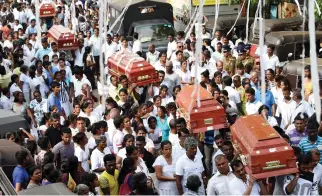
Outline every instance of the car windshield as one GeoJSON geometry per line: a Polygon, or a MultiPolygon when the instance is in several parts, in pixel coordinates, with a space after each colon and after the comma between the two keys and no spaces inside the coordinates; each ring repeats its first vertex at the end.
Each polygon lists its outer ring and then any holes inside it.
{"type": "Polygon", "coordinates": [[[135,28],[135,32],[137,32],[139,36],[139,40],[143,43],[153,41],[159,41],[167,39],[167,38],[170,33],[174,33],[174,30],[172,25],[170,24],[152,24],[154,25],[148,24],[150,25],[144,25],[136,26],[135,28]]]}

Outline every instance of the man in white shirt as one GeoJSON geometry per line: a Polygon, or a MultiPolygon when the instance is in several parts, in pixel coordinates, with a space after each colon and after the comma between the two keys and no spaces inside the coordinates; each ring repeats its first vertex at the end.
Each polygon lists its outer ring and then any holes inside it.
{"type": "Polygon", "coordinates": [[[169,40],[167,48],[167,58],[169,61],[174,51],[176,51],[177,47],[177,44],[175,40],[174,41],[174,36],[172,33],[168,35],[168,40],[169,40]]]}
{"type": "Polygon", "coordinates": [[[51,52],[48,53],[50,63],[52,61],[52,57],[55,53],[58,57],[59,59],[60,54],[58,50],[58,47],[56,42],[52,42],[51,45],[51,50],[52,48],[51,52]]]}
{"type": "Polygon", "coordinates": [[[118,47],[116,43],[114,42],[112,42],[112,37],[109,33],[108,35],[107,33],[106,42],[103,47],[104,47],[104,64],[107,65],[108,61],[108,59],[111,55],[117,51],[117,47],[118,47]]]}
{"type": "Polygon", "coordinates": [[[240,96],[237,90],[235,90],[232,86],[231,88],[232,82],[232,78],[228,76],[224,76],[226,77],[223,77],[223,81],[224,89],[225,90],[228,92],[229,100],[233,101],[237,106],[238,104],[242,102],[241,101],[240,96]]]}
{"type": "Polygon", "coordinates": [[[123,140],[124,136],[124,134],[121,130],[123,129],[123,121],[121,117],[115,117],[113,121],[114,125],[116,129],[116,130],[112,136],[113,147],[113,151],[116,155],[118,152],[122,147],[123,140]]]}
{"type": "Polygon", "coordinates": [[[80,67],[75,67],[74,70],[74,78],[73,76],[72,81],[74,85],[74,97],[76,97],[81,94],[82,94],[82,88],[83,84],[88,84],[91,90],[92,88],[90,81],[85,77],[85,75],[83,73],[83,69],[80,67]]]}
{"type": "Polygon", "coordinates": [[[286,195],[299,195],[297,196],[304,195],[319,195],[318,190],[318,183],[314,178],[314,174],[310,171],[312,171],[312,158],[310,155],[306,154],[307,155],[301,155],[298,159],[298,165],[299,173],[288,175],[285,176],[284,180],[284,184],[283,188],[286,195]]]}
{"type": "Polygon", "coordinates": [[[160,52],[155,50],[155,46],[154,44],[150,44],[148,47],[148,52],[146,54],[146,58],[147,62],[151,64],[152,65],[153,65],[159,60],[159,56],[160,52]]]}
{"type": "Polygon", "coordinates": [[[140,40],[139,41],[139,36],[137,32],[134,32],[133,36],[134,40],[133,47],[132,49],[133,53],[142,52],[142,44],[140,40]]]}
{"type": "Polygon", "coordinates": [[[263,104],[259,101],[255,99],[255,90],[253,88],[249,88],[245,91],[247,100],[246,107],[246,113],[247,115],[258,114],[259,109],[263,104]]]}
{"type": "Polygon", "coordinates": [[[154,67],[156,71],[160,71],[161,70],[165,72],[165,68],[167,56],[165,52],[163,52],[159,54],[159,60],[153,64],[153,68],[154,67]]]}
{"type": "Polygon", "coordinates": [[[182,51],[183,53],[183,43],[180,42],[179,44],[178,42],[176,48],[177,46],[176,50],[172,53],[170,60],[172,61],[176,59],[177,57],[177,51],[182,51]]]}
{"type": "Polygon", "coordinates": [[[84,40],[85,39],[82,38],[78,39],[78,47],[76,51],[74,52],[75,66],[78,66],[83,68],[84,66],[83,57],[85,50],[84,44],[84,40]]]}
{"type": "Polygon", "coordinates": [[[94,31],[94,35],[91,36],[89,41],[89,45],[92,49],[92,54],[94,58],[96,66],[96,71],[98,74],[99,70],[99,58],[101,49],[100,46],[101,46],[100,41],[99,29],[97,28],[95,28],[94,31]]]}
{"type": "Polygon", "coordinates": [[[265,186],[262,181],[263,180],[256,181],[253,177],[249,177],[246,173],[245,168],[242,162],[238,160],[234,160],[230,165],[236,177],[231,180],[229,184],[229,186],[230,194],[235,195],[268,195],[268,192],[265,186]]]}
{"type": "Polygon", "coordinates": [[[229,183],[235,176],[229,166],[227,158],[223,154],[216,156],[215,161],[216,166],[218,170],[210,179],[207,186],[207,195],[230,195],[229,187],[229,183]]]}
{"type": "Polygon", "coordinates": [[[320,154],[319,150],[315,149],[313,149],[308,152],[312,157],[312,165],[314,176],[314,183],[317,183],[320,190],[322,190],[322,166],[319,162],[321,154],[320,154]]]}
{"type": "Polygon", "coordinates": [[[289,127],[288,126],[292,124],[291,118],[293,113],[294,113],[296,106],[296,102],[293,100],[292,99],[290,95],[290,90],[288,89],[284,89],[282,90],[284,98],[284,99],[279,102],[276,113],[276,116],[280,116],[281,118],[281,122],[280,127],[285,130],[289,127]]]}
{"type": "Polygon", "coordinates": [[[296,107],[294,112],[292,112],[291,122],[293,122],[295,117],[300,113],[306,113],[310,119],[314,112],[312,107],[311,106],[307,101],[303,100],[302,99],[301,89],[294,89],[293,92],[293,99],[296,103],[296,107]]]}
{"type": "MultiPolygon", "coordinates": [[[[183,52],[179,50],[178,49],[175,53],[176,57],[173,59],[171,59],[173,66],[174,71],[182,69],[181,68],[181,63],[183,59],[183,52]]],[[[178,45],[182,44],[183,43],[178,43],[178,45]]]]}
{"type": "Polygon", "coordinates": [[[211,56],[213,60],[214,59],[216,61],[223,61],[224,55],[222,51],[222,44],[221,42],[217,42],[216,47],[217,48],[215,52],[213,52],[211,56]]]}
{"type": "Polygon", "coordinates": [[[211,37],[210,33],[206,31],[206,28],[204,24],[202,27],[202,38],[201,36],[202,40],[205,39],[211,39],[211,37]]]}
{"type": "Polygon", "coordinates": [[[2,95],[0,99],[0,108],[2,109],[11,110],[12,108],[12,102],[10,100],[10,92],[8,87],[4,87],[2,90],[2,95]]]}
{"type": "Polygon", "coordinates": [[[267,46],[267,55],[266,53],[263,57],[264,65],[265,70],[270,69],[274,70],[275,72],[275,67],[279,66],[280,62],[279,63],[279,58],[275,55],[274,54],[275,46],[271,44],[267,46]]]}
{"type": "Polygon", "coordinates": [[[211,45],[215,48],[216,48],[218,43],[221,43],[222,35],[220,31],[218,29],[215,33],[215,38],[211,41],[211,45]]]}

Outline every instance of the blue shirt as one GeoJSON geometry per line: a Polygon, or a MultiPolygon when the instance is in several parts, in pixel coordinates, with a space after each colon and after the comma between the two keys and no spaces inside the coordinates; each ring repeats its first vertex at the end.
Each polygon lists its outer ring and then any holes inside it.
{"type": "MultiPolygon", "coordinates": [[[[49,85],[50,87],[50,85],[53,81],[53,77],[52,79],[51,76],[48,70],[45,69],[45,72],[47,76],[49,85]]],[[[56,67],[52,66],[51,67],[51,71],[54,75],[58,70],[56,67]]]]}
{"type": "Polygon", "coordinates": [[[162,130],[162,141],[168,140],[169,136],[170,128],[168,124],[168,117],[166,114],[165,117],[163,121],[163,124],[162,122],[160,118],[161,117],[156,117],[157,121],[157,127],[162,130]]]}
{"type": "Polygon", "coordinates": [[[13,186],[15,187],[17,183],[20,183],[22,187],[22,189],[26,189],[28,185],[29,181],[29,176],[26,170],[26,168],[20,166],[16,166],[12,174],[13,180],[13,186]]]}
{"type": "MultiPolygon", "coordinates": [[[[301,151],[303,154],[307,154],[307,152],[308,152],[312,149],[317,149],[322,155],[322,137],[318,136],[317,135],[317,139],[315,143],[313,144],[312,145],[307,136],[306,138],[305,138],[301,140],[298,146],[301,150],[301,151]]],[[[320,160],[319,163],[322,164],[322,156],[320,156],[320,160]]]]}
{"type": "Polygon", "coordinates": [[[43,56],[48,55],[51,51],[51,50],[48,46],[46,49],[42,48],[39,48],[36,53],[35,56],[36,58],[42,61],[43,61],[43,56]]]}
{"type": "MultiPolygon", "coordinates": [[[[269,110],[269,116],[272,116],[272,105],[275,104],[275,99],[271,91],[267,90],[266,91],[265,95],[266,95],[265,101],[265,105],[268,106],[269,110]]],[[[257,90],[255,92],[255,99],[259,101],[261,101],[261,89],[257,90]]]]}
{"type": "Polygon", "coordinates": [[[214,143],[214,132],[216,131],[212,130],[209,130],[211,131],[206,131],[204,137],[204,142],[205,144],[209,144],[213,145],[214,143]]]}
{"type": "Polygon", "coordinates": [[[47,100],[48,106],[48,111],[50,111],[50,107],[53,105],[55,105],[58,109],[59,112],[62,112],[62,109],[60,99],[61,101],[60,97],[60,93],[57,97],[53,94],[55,93],[51,93],[48,98],[48,102],[47,100]]]}

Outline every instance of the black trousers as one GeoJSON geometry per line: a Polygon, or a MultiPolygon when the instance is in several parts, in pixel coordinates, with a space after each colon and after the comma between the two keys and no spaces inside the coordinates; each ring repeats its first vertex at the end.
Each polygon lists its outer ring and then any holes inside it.
{"type": "Polygon", "coordinates": [[[95,64],[94,74],[95,73],[97,76],[100,72],[100,61],[99,63],[100,56],[94,56],[95,64]]]}

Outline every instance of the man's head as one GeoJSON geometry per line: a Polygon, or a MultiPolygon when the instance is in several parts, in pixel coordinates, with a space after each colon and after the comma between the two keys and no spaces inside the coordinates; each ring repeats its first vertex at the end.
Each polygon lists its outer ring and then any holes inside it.
{"type": "Polygon", "coordinates": [[[246,95],[247,101],[252,102],[255,100],[255,90],[253,88],[249,88],[245,91],[246,95]]]}
{"type": "Polygon", "coordinates": [[[311,78],[311,69],[310,65],[306,65],[304,68],[304,76],[308,78],[311,78]]]}
{"type": "Polygon", "coordinates": [[[221,174],[226,175],[229,173],[230,167],[229,169],[229,164],[227,163],[229,163],[225,155],[219,154],[221,155],[217,155],[215,158],[215,163],[218,170],[221,174]]]}
{"type": "Polygon", "coordinates": [[[219,149],[221,149],[225,141],[223,137],[219,134],[217,134],[214,139],[215,143],[219,149]]]}
{"type": "Polygon", "coordinates": [[[184,149],[185,147],[187,157],[191,159],[194,159],[196,154],[197,154],[198,141],[193,137],[187,137],[184,142],[184,149]]]}
{"type": "Polygon", "coordinates": [[[165,64],[166,69],[166,73],[167,73],[171,74],[173,71],[173,65],[172,61],[170,61],[166,62],[166,66],[165,64]]]}
{"type": "Polygon", "coordinates": [[[282,88],[282,92],[285,100],[290,100],[291,98],[290,94],[291,95],[289,88],[288,90],[288,88],[284,88],[283,90],[282,88]]]}
{"type": "Polygon", "coordinates": [[[299,113],[294,119],[294,124],[297,131],[302,132],[305,130],[306,124],[305,120],[304,115],[303,113],[299,113]]]}
{"type": "Polygon", "coordinates": [[[250,80],[255,84],[257,84],[259,80],[258,75],[258,73],[256,71],[252,71],[250,74],[250,80]]]}
{"type": "Polygon", "coordinates": [[[241,86],[241,77],[238,75],[237,75],[233,77],[233,81],[234,87],[235,87],[237,88],[241,86]]]}
{"type": "Polygon", "coordinates": [[[15,155],[18,165],[20,165],[24,167],[26,167],[29,163],[31,158],[29,154],[26,150],[19,150],[21,151],[17,151],[15,155]]]}
{"type": "Polygon", "coordinates": [[[318,164],[319,163],[321,154],[318,149],[311,149],[308,153],[312,158],[312,169],[314,169],[318,164]]]}
{"type": "Polygon", "coordinates": [[[226,86],[231,86],[232,84],[232,78],[229,76],[224,76],[223,79],[223,85],[226,86]]]}
{"type": "Polygon", "coordinates": [[[176,128],[178,132],[181,131],[186,128],[186,122],[184,118],[181,117],[175,120],[176,128]]]}
{"type": "Polygon", "coordinates": [[[137,136],[136,141],[136,146],[139,151],[139,152],[143,153],[144,152],[144,148],[146,144],[146,140],[144,136],[137,136]]]}
{"type": "Polygon", "coordinates": [[[314,143],[317,139],[318,135],[318,129],[319,125],[316,120],[317,119],[314,119],[311,117],[308,122],[307,128],[308,138],[310,141],[314,141],[314,143]]]}
{"type": "MultiPolygon", "coordinates": [[[[179,42],[177,45],[177,51],[183,51],[183,43],[179,42]]],[[[177,54],[176,53],[176,55],[177,55],[177,54]]]]}
{"type": "Polygon", "coordinates": [[[108,173],[112,175],[113,177],[114,175],[114,174],[116,167],[116,159],[114,155],[112,154],[108,154],[106,155],[105,155],[103,159],[104,161],[104,165],[107,172],[108,173]]]}
{"type": "Polygon", "coordinates": [[[76,122],[77,123],[76,126],[79,132],[85,132],[86,126],[85,119],[82,117],[77,117],[76,122]]]}
{"type": "Polygon", "coordinates": [[[272,56],[274,52],[275,48],[275,46],[271,44],[267,46],[267,52],[268,56],[272,56]]]}
{"type": "Polygon", "coordinates": [[[215,34],[215,36],[218,42],[219,41],[221,40],[221,36],[222,36],[220,31],[216,31],[215,34]]]}
{"type": "Polygon", "coordinates": [[[61,132],[62,138],[63,143],[66,145],[67,145],[71,142],[72,136],[71,129],[69,128],[63,128],[61,132]]]}
{"type": "Polygon", "coordinates": [[[187,189],[192,191],[194,192],[198,192],[199,189],[202,184],[198,175],[194,174],[192,174],[187,178],[186,187],[187,189]]]}
{"type": "Polygon", "coordinates": [[[149,52],[154,53],[155,51],[155,45],[153,44],[149,44],[148,49],[149,52]]]}
{"type": "Polygon", "coordinates": [[[50,117],[50,121],[52,126],[55,128],[59,129],[60,127],[60,114],[58,113],[52,113],[50,117]]]}
{"type": "Polygon", "coordinates": [[[237,178],[245,180],[246,178],[246,173],[243,163],[239,160],[235,160],[233,161],[232,161],[230,165],[233,171],[233,172],[237,178]]]}
{"type": "Polygon", "coordinates": [[[221,61],[217,61],[216,64],[217,70],[220,72],[224,71],[223,70],[223,62],[221,61]]]}
{"type": "Polygon", "coordinates": [[[168,36],[168,41],[171,42],[174,40],[174,34],[170,33],[168,36]]]}
{"type": "Polygon", "coordinates": [[[304,155],[303,154],[298,157],[298,168],[300,172],[300,173],[304,173],[311,172],[313,168],[312,167],[312,157],[310,153],[304,155]]]}
{"type": "Polygon", "coordinates": [[[129,81],[126,75],[122,75],[119,77],[119,81],[123,88],[127,88],[125,89],[129,88],[129,81]]]}
{"type": "Polygon", "coordinates": [[[229,141],[225,141],[223,144],[221,149],[222,151],[225,155],[230,162],[233,159],[234,155],[234,149],[232,143],[229,141]]]}

